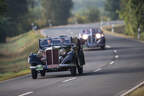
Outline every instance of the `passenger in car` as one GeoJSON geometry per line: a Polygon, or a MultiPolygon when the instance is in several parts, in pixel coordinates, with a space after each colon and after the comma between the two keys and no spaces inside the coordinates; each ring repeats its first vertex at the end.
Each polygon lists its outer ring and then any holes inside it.
{"type": "Polygon", "coordinates": [[[48,46],[51,46],[52,42],[52,41],[53,40],[49,39],[46,41],[48,42],[48,46]]]}

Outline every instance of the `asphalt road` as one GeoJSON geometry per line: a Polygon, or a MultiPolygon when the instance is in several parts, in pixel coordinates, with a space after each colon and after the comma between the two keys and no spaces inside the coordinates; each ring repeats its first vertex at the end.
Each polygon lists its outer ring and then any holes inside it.
{"type": "MultiPolygon", "coordinates": [[[[141,82],[144,80],[144,44],[139,42],[135,40],[127,39],[119,37],[112,36],[107,34],[105,34],[107,42],[107,46],[106,50],[101,50],[97,49],[89,50],[85,51],[85,54],[86,64],[84,67],[84,74],[80,76],[76,76],[74,77],[70,76],[70,72],[62,72],[48,73],[47,72],[46,77],[40,77],[36,80],[33,80],[30,75],[25,76],[10,80],[0,83],[0,96],[120,96],[120,95],[141,82]]],[[[86,25],[75,25],[63,26],[55,28],[46,29],[42,30],[42,33],[49,36],[64,35],[66,34],[76,36],[78,32],[85,28],[99,26],[99,24],[88,24],[86,25]]]]}

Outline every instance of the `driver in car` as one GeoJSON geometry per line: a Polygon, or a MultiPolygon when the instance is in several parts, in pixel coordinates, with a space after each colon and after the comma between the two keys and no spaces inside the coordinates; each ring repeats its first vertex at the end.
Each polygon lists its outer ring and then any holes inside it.
{"type": "Polygon", "coordinates": [[[60,39],[61,44],[62,46],[65,42],[65,39],[63,38],[60,39]]]}
{"type": "Polygon", "coordinates": [[[46,41],[48,42],[48,46],[51,46],[52,42],[52,41],[53,40],[49,39],[46,41]]]}

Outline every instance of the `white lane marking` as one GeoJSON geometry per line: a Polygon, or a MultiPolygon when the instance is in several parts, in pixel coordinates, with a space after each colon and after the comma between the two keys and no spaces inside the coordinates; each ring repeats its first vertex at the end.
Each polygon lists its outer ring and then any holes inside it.
{"type": "Polygon", "coordinates": [[[106,45],[106,48],[111,48],[111,46],[110,45],[106,45]]]}
{"type": "Polygon", "coordinates": [[[64,84],[57,86],[60,87],[68,87],[72,85],[71,83],[68,84],[64,83],[64,84]]]}
{"type": "Polygon", "coordinates": [[[112,51],[115,53],[117,53],[117,50],[112,51]]]}
{"type": "Polygon", "coordinates": [[[119,57],[119,55],[116,55],[115,58],[118,59],[119,57]]]}
{"type": "Polygon", "coordinates": [[[97,72],[103,69],[99,68],[97,69],[93,72],[97,72]]]}
{"type": "Polygon", "coordinates": [[[141,86],[144,85],[144,81],[142,82],[129,90],[126,92],[120,95],[121,96],[125,96],[130,93],[132,92],[141,86]]]}
{"type": "Polygon", "coordinates": [[[25,93],[17,96],[24,96],[34,93],[32,92],[27,92],[25,93]]]}
{"type": "Polygon", "coordinates": [[[76,79],[76,77],[75,77],[62,81],[63,83],[71,81],[76,79]]]}
{"type": "Polygon", "coordinates": [[[110,64],[111,65],[115,63],[114,61],[111,61],[110,64]]]}

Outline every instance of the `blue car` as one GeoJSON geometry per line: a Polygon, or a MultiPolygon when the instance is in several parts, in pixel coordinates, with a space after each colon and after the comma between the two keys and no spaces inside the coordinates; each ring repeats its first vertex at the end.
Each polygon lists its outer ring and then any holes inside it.
{"type": "Polygon", "coordinates": [[[82,43],[84,47],[91,48],[101,47],[99,48],[104,49],[105,49],[105,37],[103,31],[99,28],[89,28],[91,29],[86,29],[79,33],[79,37],[77,37],[81,40],[81,44],[82,43]]]}

